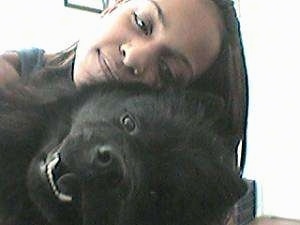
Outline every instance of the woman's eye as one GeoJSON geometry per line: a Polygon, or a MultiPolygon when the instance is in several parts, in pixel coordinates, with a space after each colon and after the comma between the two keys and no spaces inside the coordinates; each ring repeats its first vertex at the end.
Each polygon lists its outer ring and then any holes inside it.
{"type": "Polygon", "coordinates": [[[174,76],[170,68],[166,62],[162,61],[160,64],[160,75],[162,84],[167,84],[174,83],[175,81],[174,76]]]}
{"type": "Polygon", "coordinates": [[[146,35],[147,35],[151,34],[152,30],[152,29],[151,25],[147,24],[148,23],[144,21],[141,17],[137,15],[138,14],[134,12],[133,15],[134,20],[135,24],[138,28],[139,29],[146,35]]]}
{"type": "Polygon", "coordinates": [[[135,132],[136,126],[136,124],[133,118],[129,115],[125,115],[121,117],[120,121],[122,125],[127,132],[132,133],[134,130],[135,132]]]}

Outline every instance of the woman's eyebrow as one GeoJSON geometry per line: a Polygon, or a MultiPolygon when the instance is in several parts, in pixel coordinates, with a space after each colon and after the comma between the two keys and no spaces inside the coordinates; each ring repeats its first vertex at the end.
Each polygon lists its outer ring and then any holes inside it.
{"type": "Polygon", "coordinates": [[[162,10],[159,4],[154,0],[147,0],[150,2],[154,5],[155,9],[156,9],[159,20],[162,24],[164,27],[165,25],[165,18],[162,10]]]}

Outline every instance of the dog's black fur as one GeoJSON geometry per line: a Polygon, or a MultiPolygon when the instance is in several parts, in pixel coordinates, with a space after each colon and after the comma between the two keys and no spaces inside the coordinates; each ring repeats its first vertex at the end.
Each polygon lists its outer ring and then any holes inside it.
{"type": "Polygon", "coordinates": [[[245,191],[245,186],[237,175],[224,164],[223,159],[229,151],[218,136],[213,131],[212,127],[220,109],[219,102],[209,95],[197,96],[191,92],[171,89],[158,91],[152,90],[140,84],[105,83],[82,88],[78,91],[55,73],[48,74],[37,80],[23,81],[11,88],[1,89],[0,97],[0,225],[7,225],[99,225],[208,225],[219,224],[228,210],[245,191]],[[60,192],[72,197],[71,201],[64,202],[56,197],[47,176],[47,171],[52,175],[56,187],[60,192]],[[56,160],[60,162],[51,170],[47,167],[56,160]]]}

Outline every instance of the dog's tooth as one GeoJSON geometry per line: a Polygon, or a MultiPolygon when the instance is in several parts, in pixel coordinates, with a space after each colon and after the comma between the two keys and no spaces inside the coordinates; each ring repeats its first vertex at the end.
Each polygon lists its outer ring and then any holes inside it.
{"type": "Polygon", "coordinates": [[[72,200],[72,196],[67,195],[59,192],[59,191],[54,181],[53,170],[55,168],[59,161],[60,160],[59,153],[57,152],[51,157],[53,157],[46,167],[47,174],[48,180],[53,191],[55,195],[60,201],[65,202],[71,202],[72,200]]]}
{"type": "Polygon", "coordinates": [[[60,158],[56,157],[48,164],[51,170],[52,171],[55,167],[59,161],[59,159],[60,158]]]}
{"type": "Polygon", "coordinates": [[[47,166],[47,174],[49,182],[54,192],[58,190],[57,189],[55,185],[53,177],[52,168],[50,164],[47,166]]]}
{"type": "Polygon", "coordinates": [[[58,199],[64,202],[71,202],[72,200],[72,196],[67,195],[62,193],[59,193],[57,197],[60,198],[58,199]]]}

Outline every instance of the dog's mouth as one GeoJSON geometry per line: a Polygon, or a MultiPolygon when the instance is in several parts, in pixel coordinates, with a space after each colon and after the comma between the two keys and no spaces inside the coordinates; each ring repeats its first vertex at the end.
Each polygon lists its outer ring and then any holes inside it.
{"type": "Polygon", "coordinates": [[[73,201],[74,200],[74,196],[76,192],[79,185],[77,185],[77,180],[75,174],[68,171],[61,161],[60,152],[58,151],[54,151],[56,152],[50,152],[47,156],[45,162],[45,173],[49,184],[53,193],[58,200],[63,203],[69,203],[73,201]]]}

